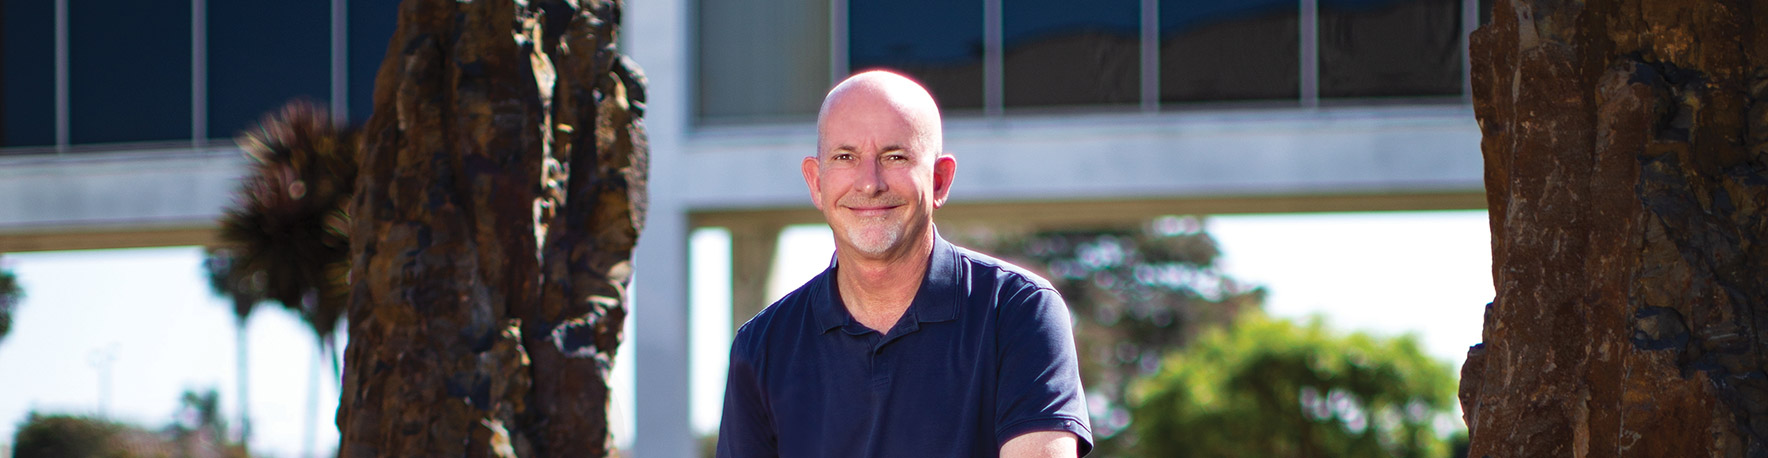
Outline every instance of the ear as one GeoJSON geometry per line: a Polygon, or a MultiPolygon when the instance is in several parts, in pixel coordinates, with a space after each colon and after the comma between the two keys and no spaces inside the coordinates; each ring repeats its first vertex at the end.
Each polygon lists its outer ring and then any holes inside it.
{"type": "Polygon", "coordinates": [[[935,159],[933,179],[934,208],[940,208],[945,204],[949,196],[950,188],[953,182],[957,165],[955,158],[948,154],[941,154],[935,159]]]}
{"type": "Polygon", "coordinates": [[[809,190],[812,201],[816,208],[822,210],[823,205],[820,196],[820,164],[816,156],[804,157],[801,163],[801,172],[809,190]]]}

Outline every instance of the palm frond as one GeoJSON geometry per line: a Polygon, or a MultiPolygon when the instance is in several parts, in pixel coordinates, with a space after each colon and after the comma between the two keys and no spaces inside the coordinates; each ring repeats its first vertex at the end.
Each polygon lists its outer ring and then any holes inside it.
{"type": "Polygon", "coordinates": [[[0,338],[4,338],[9,333],[14,309],[22,301],[23,295],[22,288],[18,285],[16,276],[9,271],[0,270],[0,338]]]}
{"type": "Polygon", "coordinates": [[[257,276],[252,273],[238,274],[239,259],[233,248],[210,248],[205,251],[204,267],[207,273],[211,290],[215,295],[225,297],[231,300],[234,314],[239,321],[245,321],[258,303],[265,300],[264,281],[260,271],[257,276]]]}
{"type": "Polygon", "coordinates": [[[264,119],[257,128],[244,133],[237,141],[254,163],[250,174],[242,180],[234,205],[227,209],[220,223],[220,236],[236,252],[233,276],[261,281],[263,297],[273,300],[303,316],[321,339],[330,335],[343,311],[342,301],[307,299],[316,296],[334,296],[346,279],[337,272],[347,272],[348,241],[346,208],[352,194],[357,171],[355,130],[335,124],[325,109],[299,99],[264,119]]]}

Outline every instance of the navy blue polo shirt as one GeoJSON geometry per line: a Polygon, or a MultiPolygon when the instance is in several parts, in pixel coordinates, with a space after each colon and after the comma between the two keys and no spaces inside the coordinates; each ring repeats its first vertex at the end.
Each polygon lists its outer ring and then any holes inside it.
{"type": "Polygon", "coordinates": [[[1033,431],[1068,431],[1078,436],[1082,456],[1091,449],[1091,438],[1067,306],[1047,281],[1016,266],[952,245],[936,235],[928,270],[908,310],[887,334],[881,334],[856,321],[844,306],[834,278],[837,266],[832,266],[740,327],[732,345],[717,457],[995,457],[1006,440],[1033,431]]]}

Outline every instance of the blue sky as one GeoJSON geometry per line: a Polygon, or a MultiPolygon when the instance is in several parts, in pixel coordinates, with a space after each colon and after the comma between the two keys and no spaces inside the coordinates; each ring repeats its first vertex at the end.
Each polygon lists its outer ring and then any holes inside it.
{"type": "MultiPolygon", "coordinates": [[[[109,355],[108,415],[120,420],[156,429],[169,425],[183,390],[217,388],[227,419],[237,415],[234,317],[229,303],[210,294],[201,265],[202,251],[196,247],[6,254],[0,260],[18,276],[27,297],[15,312],[13,330],[0,344],[0,405],[0,442],[11,442],[15,429],[30,411],[91,414],[100,411],[101,377],[98,361],[109,355]]],[[[292,315],[274,306],[260,306],[248,324],[254,452],[264,451],[276,456],[295,456],[301,453],[315,343],[305,325],[292,315]]],[[[314,441],[328,451],[338,435],[330,417],[338,400],[335,383],[321,383],[314,441]]],[[[329,378],[330,366],[326,365],[321,376],[329,378]]]]}
{"type": "MultiPolygon", "coordinates": [[[[91,413],[99,411],[101,361],[109,354],[109,415],[154,429],[170,423],[183,389],[218,388],[228,419],[236,415],[234,324],[227,302],[210,294],[203,276],[199,247],[9,254],[0,257],[2,265],[17,274],[28,295],[16,315],[12,333],[0,345],[0,443],[8,442],[29,411],[91,413]]],[[[1484,305],[1493,297],[1486,213],[1482,211],[1221,216],[1209,218],[1209,229],[1224,249],[1223,267],[1232,276],[1269,287],[1267,312],[1282,317],[1324,316],[1333,326],[1390,335],[1416,333],[1430,354],[1458,367],[1468,346],[1478,341],[1484,305]]],[[[306,447],[306,421],[315,345],[304,324],[276,306],[261,307],[248,323],[254,454],[298,457],[306,447]]],[[[716,428],[729,335],[728,306],[728,238],[721,231],[705,230],[692,234],[694,336],[705,336],[692,344],[692,424],[702,432],[716,428]]],[[[825,226],[789,227],[782,239],[770,295],[781,296],[824,268],[834,245],[825,226]]],[[[331,450],[338,440],[332,417],[338,396],[328,365],[320,373],[318,416],[312,422],[316,449],[331,450]]],[[[632,421],[631,352],[627,347],[616,364],[615,429],[617,442],[628,443],[632,421]]]]}

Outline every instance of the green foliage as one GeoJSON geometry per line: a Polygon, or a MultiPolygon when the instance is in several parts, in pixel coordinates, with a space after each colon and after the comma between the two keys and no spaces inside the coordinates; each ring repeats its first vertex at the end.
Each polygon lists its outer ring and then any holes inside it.
{"type": "Polygon", "coordinates": [[[25,457],[114,458],[198,456],[241,458],[248,456],[244,446],[227,440],[225,434],[226,426],[219,416],[219,395],[213,388],[201,391],[186,390],[180,397],[181,406],[170,424],[159,432],[100,418],[74,415],[30,413],[14,435],[14,456],[25,457]]]}
{"type": "Polygon", "coordinates": [[[1341,335],[1328,330],[1318,319],[1304,325],[1249,314],[1231,328],[1208,332],[1190,346],[1167,357],[1162,372],[1136,386],[1137,454],[1152,457],[1446,457],[1451,451],[1433,424],[1453,409],[1456,381],[1449,365],[1426,356],[1412,337],[1380,338],[1361,333],[1341,335]]]}
{"type": "Polygon", "coordinates": [[[79,416],[63,415],[43,415],[32,412],[18,429],[14,438],[14,455],[21,457],[57,457],[76,458],[99,457],[125,457],[130,455],[118,449],[116,445],[126,427],[106,420],[79,416]]]}
{"type": "Polygon", "coordinates": [[[24,295],[22,289],[18,284],[16,276],[9,271],[0,269],[0,341],[10,332],[13,312],[22,301],[24,295]]]}
{"type": "Polygon", "coordinates": [[[1265,291],[1229,278],[1214,265],[1220,255],[1216,242],[1205,231],[1203,218],[1170,216],[1157,219],[1141,227],[1042,231],[1026,234],[995,232],[954,232],[950,238],[1040,273],[1060,291],[1076,318],[1075,330],[1084,384],[1089,391],[1097,456],[1113,456],[1133,441],[1133,416],[1127,402],[1129,388],[1137,379],[1157,373],[1162,367],[1161,355],[1190,342],[1202,330],[1221,327],[1246,311],[1261,308],[1265,291]]]}
{"type": "Polygon", "coordinates": [[[180,405],[178,413],[169,429],[179,438],[187,438],[201,434],[208,434],[208,440],[217,441],[226,439],[227,426],[220,414],[218,390],[210,388],[202,391],[186,390],[180,397],[180,405]]]}

